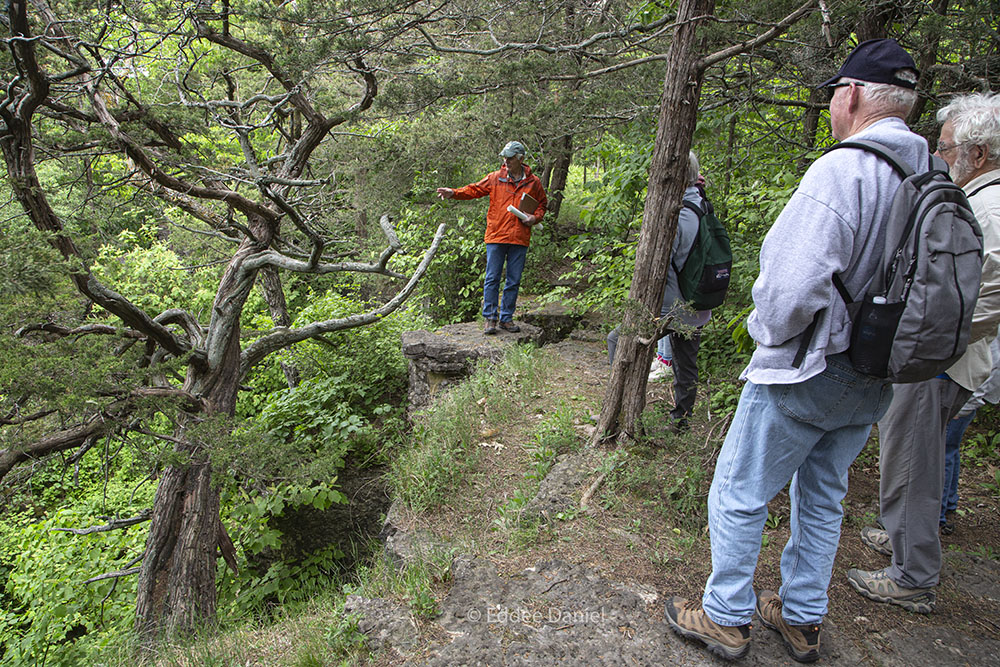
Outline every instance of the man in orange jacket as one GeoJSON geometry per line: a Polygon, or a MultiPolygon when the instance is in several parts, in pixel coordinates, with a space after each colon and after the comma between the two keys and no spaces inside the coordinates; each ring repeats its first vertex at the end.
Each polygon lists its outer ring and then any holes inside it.
{"type": "Polygon", "coordinates": [[[540,222],[547,208],[547,197],[540,181],[523,162],[526,152],[524,145],[516,140],[505,145],[500,154],[505,164],[498,170],[491,173],[478,182],[456,189],[442,187],[437,189],[437,195],[443,199],[466,200],[489,196],[485,237],[487,260],[483,299],[484,334],[491,335],[498,333],[498,328],[514,333],[520,331],[520,327],[512,321],[532,226],[540,222]],[[533,211],[526,212],[523,220],[508,209],[523,210],[522,200],[526,194],[537,203],[533,211]],[[506,275],[503,297],[498,309],[499,286],[505,263],[506,275]]]}

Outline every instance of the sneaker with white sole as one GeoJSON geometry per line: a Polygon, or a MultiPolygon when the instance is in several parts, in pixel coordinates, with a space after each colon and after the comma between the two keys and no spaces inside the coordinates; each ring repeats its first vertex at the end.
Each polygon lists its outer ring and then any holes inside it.
{"type": "Polygon", "coordinates": [[[885,529],[878,527],[866,526],[861,531],[861,540],[864,545],[881,554],[891,557],[893,553],[889,536],[885,529]]]}
{"type": "Polygon", "coordinates": [[[848,580],[852,587],[862,595],[874,601],[896,605],[915,613],[927,614],[933,612],[936,604],[936,593],[932,588],[913,589],[902,587],[888,576],[888,568],[875,571],[865,571],[857,569],[850,569],[847,575],[848,580]]]}
{"type": "Polygon", "coordinates": [[[759,594],[757,602],[756,611],[764,626],[780,633],[789,654],[798,662],[815,662],[820,656],[820,646],[821,624],[801,625],[791,625],[782,616],[782,602],[779,596],[773,591],[765,590],[759,594]]]}
{"type": "Polygon", "coordinates": [[[651,370],[648,377],[648,382],[669,381],[673,379],[673,373],[672,366],[663,363],[657,360],[653,360],[655,365],[651,370]]]}
{"type": "Polygon", "coordinates": [[[666,619],[676,633],[687,638],[696,639],[705,644],[709,651],[727,660],[737,659],[746,655],[750,647],[750,624],[739,626],[720,626],[706,615],[699,602],[672,597],[665,604],[666,619]]]}

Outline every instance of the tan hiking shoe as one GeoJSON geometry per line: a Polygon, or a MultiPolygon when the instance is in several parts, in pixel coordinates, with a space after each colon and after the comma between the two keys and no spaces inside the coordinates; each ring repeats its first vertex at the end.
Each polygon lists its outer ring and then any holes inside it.
{"type": "Polygon", "coordinates": [[[718,625],[705,614],[699,602],[673,597],[666,601],[665,609],[667,621],[675,632],[687,638],[697,639],[704,643],[709,651],[725,659],[730,660],[743,657],[750,649],[750,624],[732,627],[718,625]]]}
{"type": "Polygon", "coordinates": [[[787,651],[798,662],[814,662],[819,658],[821,624],[807,625],[792,625],[786,622],[782,615],[782,602],[779,596],[773,591],[765,590],[759,594],[757,602],[757,613],[765,627],[779,632],[783,638],[787,651]]]}
{"type": "Polygon", "coordinates": [[[485,319],[484,335],[494,335],[498,333],[498,320],[492,319],[485,319]]]}
{"type": "Polygon", "coordinates": [[[893,553],[888,532],[882,528],[869,526],[861,529],[861,540],[864,545],[881,554],[886,555],[891,557],[893,553]]]}
{"type": "Polygon", "coordinates": [[[936,594],[932,588],[914,589],[905,588],[890,579],[887,569],[872,571],[864,571],[857,569],[850,569],[847,575],[848,580],[852,587],[864,596],[875,601],[898,605],[911,612],[927,614],[933,612],[936,602],[936,594]]]}

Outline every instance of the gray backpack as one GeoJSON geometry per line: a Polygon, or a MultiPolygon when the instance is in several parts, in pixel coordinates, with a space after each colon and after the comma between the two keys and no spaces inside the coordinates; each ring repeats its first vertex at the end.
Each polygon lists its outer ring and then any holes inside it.
{"type": "MultiPolygon", "coordinates": [[[[885,244],[882,259],[867,294],[860,301],[854,301],[837,274],[832,280],[847,305],[853,321],[849,357],[856,370],[897,383],[910,383],[930,379],[945,371],[964,354],[968,344],[973,313],[980,288],[983,246],[982,233],[963,191],[950,180],[940,159],[930,156],[930,170],[917,174],[897,153],[880,144],[868,141],[841,142],[829,149],[854,148],[873,153],[887,162],[904,178],[894,196],[885,227],[885,244]]],[[[813,334],[809,331],[795,360],[800,362],[813,334]]]]}

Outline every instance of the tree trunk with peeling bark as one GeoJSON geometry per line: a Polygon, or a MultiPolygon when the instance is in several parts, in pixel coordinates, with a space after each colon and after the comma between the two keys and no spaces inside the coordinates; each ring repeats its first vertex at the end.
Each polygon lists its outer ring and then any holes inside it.
{"type": "MultiPolygon", "coordinates": [[[[148,641],[157,639],[158,635],[192,631],[214,622],[216,611],[216,565],[218,548],[230,563],[234,562],[233,546],[219,515],[220,499],[218,490],[213,487],[211,466],[202,444],[186,435],[186,428],[191,420],[221,415],[232,417],[235,411],[240,372],[239,324],[238,320],[219,333],[227,338],[219,365],[204,370],[192,369],[185,384],[185,389],[203,398],[207,410],[182,422],[173,436],[179,441],[174,453],[186,459],[183,463],[168,466],[161,475],[155,495],[150,529],[138,581],[136,607],[136,629],[141,638],[148,641]]],[[[238,278],[240,259],[246,252],[238,252],[221,283],[213,310],[223,305],[240,310],[248,297],[254,281],[238,278]]],[[[260,221],[253,227],[267,239],[267,225],[260,221]]]]}
{"type": "Polygon", "coordinates": [[[553,151],[554,155],[549,182],[545,187],[549,195],[549,202],[548,215],[554,223],[558,218],[560,206],[564,198],[564,191],[567,184],[573,149],[573,135],[566,135],[556,140],[553,151]]]}
{"type": "Polygon", "coordinates": [[[694,18],[708,16],[713,10],[715,0],[682,0],[678,7],[678,25],[668,55],[649,181],[627,309],[621,329],[610,378],[596,432],[598,437],[617,435],[635,437],[645,405],[645,390],[656,339],[651,337],[656,328],[669,266],[664,258],[670,257],[677,219],[687,182],[688,155],[696,122],[702,75],[697,66],[696,40],[698,21],[694,18]]]}
{"type": "Polygon", "coordinates": [[[647,192],[631,287],[608,387],[593,442],[604,439],[637,437],[645,401],[645,390],[655,342],[665,331],[666,322],[658,321],[668,267],[663,258],[670,257],[677,219],[687,181],[688,154],[696,121],[701,84],[706,68],[771,41],[811,11],[816,0],[809,0],[767,30],[756,37],[702,57],[697,56],[695,48],[697,26],[714,12],[714,0],[682,0],[678,6],[677,27],[667,58],[667,65],[647,192]]]}
{"type": "MultiPolygon", "coordinates": [[[[273,322],[277,327],[290,327],[291,321],[287,307],[287,303],[279,274],[271,267],[263,267],[258,276],[259,284],[273,322]]],[[[281,361],[280,365],[289,388],[296,388],[300,382],[300,376],[299,371],[295,364],[288,361],[281,361]]]]}

